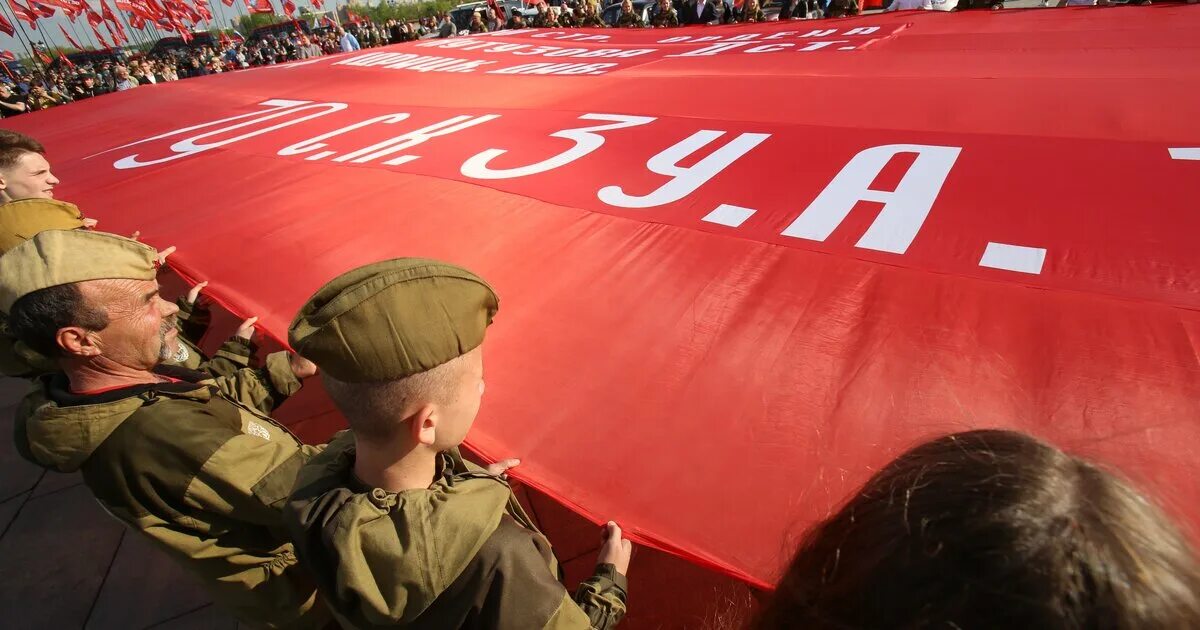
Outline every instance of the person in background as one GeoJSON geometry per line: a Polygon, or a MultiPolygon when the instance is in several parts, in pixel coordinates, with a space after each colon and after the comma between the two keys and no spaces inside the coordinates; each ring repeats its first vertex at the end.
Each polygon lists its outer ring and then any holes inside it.
{"type": "MultiPolygon", "coordinates": [[[[577,20],[580,27],[587,28],[606,28],[608,27],[599,14],[595,0],[583,0],[582,9],[582,13],[577,20]]],[[[577,8],[577,11],[581,9],[577,8]]]]}
{"type": "Polygon", "coordinates": [[[651,26],[655,28],[663,28],[679,26],[679,21],[677,13],[672,5],[671,0],[659,0],[656,6],[656,10],[651,20],[651,26]]]}
{"type": "Polygon", "coordinates": [[[500,18],[496,16],[496,11],[492,11],[492,7],[488,7],[484,12],[484,25],[487,26],[487,32],[497,31],[504,28],[504,23],[500,22],[500,18]]]}
{"type": "Polygon", "coordinates": [[[488,32],[486,25],[482,17],[482,14],[478,11],[472,12],[471,20],[468,26],[468,30],[470,34],[476,34],[488,32]]]}
{"type": "Polygon", "coordinates": [[[361,47],[356,37],[349,32],[340,29],[338,30],[339,42],[339,47],[342,52],[348,52],[361,50],[361,47]]]}
{"type": "Polygon", "coordinates": [[[448,38],[455,34],[455,28],[448,13],[442,15],[441,23],[439,24],[438,33],[438,38],[448,38]]]}
{"type": "Polygon", "coordinates": [[[25,113],[29,108],[23,99],[15,94],[12,86],[7,83],[0,83],[0,118],[5,118],[25,113]]]}
{"type": "Polygon", "coordinates": [[[29,96],[28,101],[31,111],[38,111],[48,109],[65,103],[66,100],[56,95],[49,92],[41,85],[32,85],[29,96]]]}
{"type": "Polygon", "coordinates": [[[483,352],[486,331],[498,310],[498,298],[486,281],[458,266],[426,259],[404,258],[378,262],[346,272],[323,286],[306,302],[289,327],[289,344],[319,367],[327,393],[350,425],[301,470],[283,515],[301,562],[310,570],[342,627],[354,630],[393,627],[611,630],[626,611],[626,577],[632,546],[615,523],[607,523],[595,573],[581,584],[573,598],[558,580],[558,563],[549,544],[520,505],[503,475],[520,461],[511,458],[484,468],[467,463],[457,450],[477,417],[484,391],[483,352]]]}
{"type": "Polygon", "coordinates": [[[124,66],[116,66],[113,71],[114,81],[114,91],[124,91],[138,87],[139,82],[130,77],[128,69],[124,66]]]}
{"type": "Polygon", "coordinates": [[[72,97],[77,101],[109,93],[103,86],[98,85],[93,74],[88,73],[80,76],[78,81],[72,89],[72,97]]]}
{"type": "Polygon", "coordinates": [[[623,0],[621,6],[617,19],[616,26],[619,28],[643,28],[645,25],[640,14],[635,11],[631,0],[623,0]]]}
{"type": "Polygon", "coordinates": [[[981,628],[1164,630],[1200,627],[1200,566],[1186,539],[1157,507],[1123,480],[1095,465],[1021,433],[1001,430],[977,430],[940,437],[908,450],[878,472],[836,513],[806,533],[782,580],[753,625],[754,630],[810,629],[981,628]]]}
{"type": "Polygon", "coordinates": [[[758,0],[745,0],[739,22],[751,23],[765,22],[765,17],[760,7],[758,0]]]}
{"type": "Polygon", "coordinates": [[[309,59],[319,57],[323,54],[320,48],[310,40],[307,36],[301,36],[299,40],[299,45],[297,49],[297,55],[299,59],[309,59]]]}

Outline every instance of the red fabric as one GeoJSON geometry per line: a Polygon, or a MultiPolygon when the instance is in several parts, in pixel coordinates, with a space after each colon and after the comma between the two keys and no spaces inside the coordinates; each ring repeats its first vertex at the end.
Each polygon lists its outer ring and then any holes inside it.
{"type": "Polygon", "coordinates": [[[274,13],[274,10],[269,0],[246,0],[246,4],[247,10],[251,13],[274,13]]]}
{"type": "Polygon", "coordinates": [[[81,51],[85,49],[67,32],[60,22],[59,26],[62,33],[66,41],[74,48],[81,51]]]}
{"type": "Polygon", "coordinates": [[[40,18],[46,18],[53,17],[55,13],[55,8],[41,3],[37,0],[30,0],[29,5],[40,18]]]}
{"type": "Polygon", "coordinates": [[[70,0],[40,0],[40,4],[49,7],[56,7],[62,9],[67,16],[72,18],[80,13],[80,9],[78,5],[70,0]]]}
{"type": "MultiPolygon", "coordinates": [[[[16,57],[12,52],[7,50],[2,50],[4,51],[0,51],[0,59],[7,61],[15,61],[16,57]]],[[[6,70],[7,70],[7,66],[4,66],[6,70]]]]}
{"type": "Polygon", "coordinates": [[[94,29],[104,22],[102,15],[89,6],[86,8],[86,17],[88,22],[92,27],[94,29]]]}
{"type": "Polygon", "coordinates": [[[104,37],[101,33],[96,27],[96,25],[92,23],[89,18],[89,26],[91,29],[95,38],[100,46],[105,50],[109,50],[112,46],[110,46],[104,37]]]}
{"type": "Polygon", "coordinates": [[[35,26],[36,21],[39,17],[32,9],[24,5],[18,0],[8,0],[9,6],[11,10],[17,19],[26,22],[31,28],[35,26]]]}
{"type": "Polygon", "coordinates": [[[311,0],[311,5],[318,10],[322,10],[323,8],[323,0],[311,0]]]}
{"type": "Polygon", "coordinates": [[[0,31],[11,37],[15,37],[15,30],[13,24],[6,19],[1,13],[0,15],[0,31]]]}
{"type": "Polygon", "coordinates": [[[288,17],[293,18],[297,10],[295,3],[291,0],[283,0],[282,5],[283,9],[285,13],[288,17]]]}
{"type": "Polygon", "coordinates": [[[106,22],[109,30],[122,44],[128,44],[128,36],[122,24],[120,23],[115,14],[110,8],[106,0],[101,0],[101,7],[102,15],[106,22]]]}
{"type": "MultiPolygon", "coordinates": [[[[127,92],[4,121],[43,140],[62,184],[57,191],[117,234],[140,230],[147,243],[179,246],[171,262],[193,280],[209,279],[207,294],[280,339],[297,309],[319,285],[351,267],[394,256],[428,256],[462,263],[494,283],[502,305],[485,350],[487,395],[468,444],[490,458],[521,456],[515,476],[593,520],[618,519],[637,540],[761,585],[769,583],[799,534],[901,450],[940,433],[986,426],[1019,428],[1120,469],[1183,521],[1200,526],[1200,482],[1194,453],[1200,446],[1200,213],[1200,122],[1188,107],[1200,92],[1200,6],[892,14],[813,22],[660,30],[543,30],[419,42],[167,84],[146,93],[127,92]],[[520,177],[489,179],[498,170],[528,166],[578,146],[570,130],[606,124],[592,114],[632,116],[623,128],[596,132],[603,145],[562,166],[520,177]],[[498,117],[382,156],[355,151],[430,125],[476,121],[498,117]],[[688,186],[676,173],[729,163],[688,186]],[[599,73],[555,75],[511,74],[515,70],[599,73]]],[[[342,420],[314,392],[293,422],[307,437],[326,437],[342,420]]]]}

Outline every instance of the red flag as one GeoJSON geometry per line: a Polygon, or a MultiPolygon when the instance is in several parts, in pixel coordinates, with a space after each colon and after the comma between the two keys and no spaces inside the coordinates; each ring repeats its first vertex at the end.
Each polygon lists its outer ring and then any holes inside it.
{"type": "Polygon", "coordinates": [[[247,10],[251,13],[274,13],[274,10],[269,0],[245,0],[247,10]]]}
{"type": "Polygon", "coordinates": [[[69,0],[39,0],[40,4],[50,7],[56,7],[63,10],[68,17],[72,17],[78,14],[81,10],[78,4],[69,0]]]}
{"type": "Polygon", "coordinates": [[[71,68],[76,68],[75,64],[68,59],[60,49],[59,54],[59,58],[64,65],[71,68]]]}
{"type": "Polygon", "coordinates": [[[19,0],[8,0],[9,6],[16,18],[27,23],[32,28],[39,17],[34,11],[20,3],[19,0]]]}
{"type": "Polygon", "coordinates": [[[0,31],[6,34],[11,37],[15,36],[15,30],[13,25],[0,13],[0,31]]]}
{"type": "Polygon", "coordinates": [[[85,50],[65,29],[61,23],[59,23],[60,30],[64,36],[67,42],[73,47],[78,50],[85,50]]]}
{"type": "Polygon", "coordinates": [[[323,0],[311,0],[312,5],[318,10],[323,9],[323,0]]]}
{"type": "Polygon", "coordinates": [[[293,18],[297,8],[293,1],[294,0],[283,0],[282,4],[284,12],[288,17],[293,18]]]}
{"type": "Polygon", "coordinates": [[[99,30],[97,30],[96,25],[91,23],[91,20],[89,20],[89,25],[93,33],[95,38],[99,44],[104,50],[108,50],[112,48],[107,42],[99,30]]]}
{"type": "Polygon", "coordinates": [[[129,38],[124,28],[117,18],[114,12],[110,9],[108,4],[105,0],[101,0],[101,7],[102,15],[106,21],[110,32],[116,37],[120,38],[122,44],[128,44],[129,38]]]}
{"type": "MultiPolygon", "coordinates": [[[[104,22],[104,18],[89,6],[86,9],[86,14],[87,20],[90,25],[94,29],[104,22]]],[[[11,3],[16,0],[10,0],[11,3]]]]}
{"type": "Polygon", "coordinates": [[[11,52],[7,50],[3,50],[5,51],[0,51],[0,60],[9,61],[15,61],[16,59],[15,55],[11,52]]]}
{"type": "Polygon", "coordinates": [[[52,17],[55,13],[55,8],[41,4],[38,0],[30,0],[30,5],[37,15],[41,18],[47,18],[52,17]]]}
{"type": "Polygon", "coordinates": [[[130,14],[129,19],[131,27],[132,27],[138,30],[143,30],[146,26],[146,20],[141,16],[137,14],[130,14]]]}
{"type": "Polygon", "coordinates": [[[328,16],[322,16],[322,23],[326,25],[331,28],[337,28],[337,23],[328,16]]]}
{"type": "Polygon", "coordinates": [[[223,3],[228,7],[232,8],[234,4],[235,0],[222,0],[223,3]]]}
{"type": "Polygon", "coordinates": [[[210,22],[213,20],[213,16],[205,0],[195,0],[195,10],[204,20],[210,22]]]}

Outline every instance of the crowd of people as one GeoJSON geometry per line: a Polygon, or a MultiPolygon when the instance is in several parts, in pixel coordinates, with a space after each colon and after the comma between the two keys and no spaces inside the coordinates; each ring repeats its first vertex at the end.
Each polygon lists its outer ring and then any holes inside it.
{"type": "MultiPolygon", "coordinates": [[[[71,64],[58,60],[31,69],[12,71],[0,79],[0,117],[9,117],[137,87],[356,50],[401,43],[428,37],[449,37],[464,33],[476,34],[509,29],[538,28],[659,28],[712,24],[752,23],[777,20],[851,16],[859,13],[858,0],[783,0],[776,15],[766,16],[760,0],[745,0],[736,6],[731,0],[657,0],[641,9],[631,0],[604,0],[604,6],[593,0],[564,0],[560,5],[536,4],[536,14],[528,18],[513,10],[507,15],[481,6],[462,24],[455,23],[449,12],[413,20],[360,21],[309,32],[270,34],[250,42],[221,36],[221,42],[127,56],[122,52],[102,61],[71,64]],[[602,16],[604,10],[620,4],[610,25],[602,16]]],[[[1004,0],[957,0],[958,9],[1002,8],[1004,0]]],[[[932,0],[894,0],[886,10],[920,9],[932,0]]],[[[1056,5],[1107,4],[1110,0],[1056,0],[1056,5]]],[[[1151,0],[1130,0],[1135,3],[1147,3],[1151,0]]]]}
{"type": "MultiPolygon", "coordinates": [[[[209,321],[200,282],[174,304],[162,298],[157,278],[169,252],[103,230],[75,205],[54,198],[59,184],[42,144],[20,133],[0,131],[0,372],[34,383],[15,420],[18,452],[37,465],[61,472],[78,472],[105,509],[198,577],[217,603],[251,627],[364,629],[386,627],[612,629],[627,612],[631,545],[615,522],[604,525],[595,571],[571,592],[562,584],[552,546],[512,493],[505,474],[519,459],[477,466],[458,451],[480,408],[484,388],[482,350],[500,303],[486,279],[451,263],[409,258],[372,262],[331,279],[304,303],[288,329],[291,350],[268,355],[256,368],[252,317],[210,358],[197,345],[209,321]],[[323,445],[303,444],[271,417],[277,406],[316,377],[350,427],[323,445]]],[[[1168,630],[1200,627],[1200,570],[1194,548],[1166,514],[1117,473],[1017,431],[975,430],[938,437],[913,447],[880,470],[803,539],[781,581],[746,625],[757,630],[801,628],[1014,628],[1168,630]]]]}

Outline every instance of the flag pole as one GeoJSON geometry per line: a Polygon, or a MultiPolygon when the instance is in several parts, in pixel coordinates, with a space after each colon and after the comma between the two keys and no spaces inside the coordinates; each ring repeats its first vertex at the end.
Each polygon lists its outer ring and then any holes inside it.
{"type": "Polygon", "coordinates": [[[13,17],[18,30],[18,40],[22,42],[25,46],[30,55],[31,60],[41,72],[45,72],[45,68],[40,59],[38,59],[36,53],[33,49],[30,42],[32,41],[25,30],[24,23],[16,17],[14,8],[10,5],[8,8],[10,13],[13,17]],[[20,34],[24,34],[24,38],[20,37],[20,34]]]}

